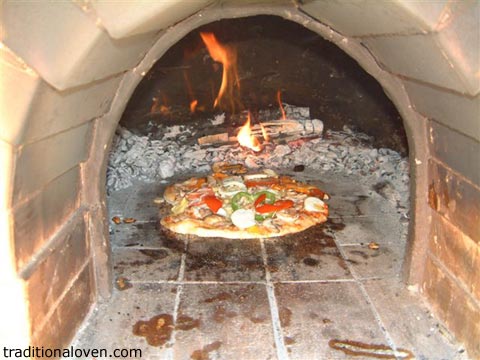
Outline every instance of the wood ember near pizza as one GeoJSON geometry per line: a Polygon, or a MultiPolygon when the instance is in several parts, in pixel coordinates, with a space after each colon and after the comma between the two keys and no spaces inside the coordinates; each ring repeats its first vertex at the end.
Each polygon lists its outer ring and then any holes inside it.
{"type": "Polygon", "coordinates": [[[247,168],[240,164],[217,163],[212,167],[213,173],[205,177],[193,177],[183,182],[170,185],[165,191],[164,198],[170,208],[169,214],[160,220],[163,228],[182,235],[194,235],[200,237],[216,237],[242,239],[264,237],[275,237],[302,231],[312,226],[326,222],[328,215],[328,206],[325,202],[330,197],[317,187],[297,181],[291,177],[280,175],[269,169],[248,173],[247,168]]]}

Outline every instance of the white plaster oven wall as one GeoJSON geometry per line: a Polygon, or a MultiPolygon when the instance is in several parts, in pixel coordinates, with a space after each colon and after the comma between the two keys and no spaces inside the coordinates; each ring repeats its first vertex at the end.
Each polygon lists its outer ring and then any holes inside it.
{"type": "MultiPolygon", "coordinates": [[[[378,2],[366,0],[342,1],[194,0],[188,1],[137,2],[89,1],[51,3],[5,1],[1,3],[0,94],[0,157],[2,165],[0,176],[0,289],[15,306],[2,306],[0,337],[26,345],[37,329],[32,330],[27,307],[29,278],[41,261],[45,260],[59,242],[59,234],[71,231],[72,220],[81,215],[85,220],[88,245],[86,260],[78,267],[77,276],[88,266],[95,270],[96,300],[108,297],[112,287],[105,193],[105,174],[108,151],[116,126],[134,89],[151,67],[170,47],[195,28],[220,19],[261,15],[275,15],[299,23],[337,45],[353,58],[380,83],[402,116],[409,142],[411,164],[412,202],[409,244],[405,265],[405,280],[413,284],[421,284],[425,262],[430,214],[428,204],[428,142],[427,119],[432,119],[476,141],[480,141],[479,107],[480,75],[479,25],[480,4],[476,1],[446,1],[421,2],[401,0],[378,2]]],[[[57,306],[69,294],[66,287],[51,306],[57,306]]]]}

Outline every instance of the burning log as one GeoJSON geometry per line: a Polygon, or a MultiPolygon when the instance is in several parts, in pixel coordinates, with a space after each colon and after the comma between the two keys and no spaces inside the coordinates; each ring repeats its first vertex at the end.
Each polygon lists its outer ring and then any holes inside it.
{"type": "MultiPolygon", "coordinates": [[[[315,119],[313,120],[308,119],[306,120],[280,120],[264,122],[263,123],[254,125],[251,129],[251,135],[257,138],[267,138],[271,142],[276,143],[282,140],[287,140],[291,138],[306,137],[319,137],[323,132],[323,121],[315,119]]],[[[205,136],[198,139],[198,144],[202,146],[222,144],[233,143],[237,142],[237,137],[229,137],[227,133],[220,133],[217,134],[205,136]]],[[[234,131],[238,133],[238,129],[234,131]]]]}

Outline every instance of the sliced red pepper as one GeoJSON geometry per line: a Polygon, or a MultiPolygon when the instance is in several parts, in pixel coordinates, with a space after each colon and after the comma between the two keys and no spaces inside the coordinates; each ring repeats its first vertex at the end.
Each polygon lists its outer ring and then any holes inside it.
{"type": "Polygon", "coordinates": [[[279,200],[272,204],[265,204],[260,206],[256,208],[256,212],[261,214],[274,212],[290,208],[294,206],[294,202],[291,200],[279,200]]]}
{"type": "Polygon", "coordinates": [[[259,204],[263,203],[266,199],[266,194],[262,194],[255,200],[254,205],[255,209],[259,204]]]}
{"type": "Polygon", "coordinates": [[[217,213],[217,212],[222,206],[223,205],[221,200],[219,200],[216,196],[212,195],[208,195],[203,197],[203,202],[209,207],[212,212],[217,213]]]}
{"type": "Polygon", "coordinates": [[[327,196],[327,200],[328,199],[328,195],[324,192],[319,189],[314,187],[309,190],[309,196],[317,197],[321,199],[325,199],[325,196],[327,196]]]}
{"type": "Polygon", "coordinates": [[[269,186],[280,183],[278,182],[280,181],[276,178],[264,178],[266,179],[248,180],[247,180],[244,182],[247,188],[255,187],[260,186],[269,186]]]}

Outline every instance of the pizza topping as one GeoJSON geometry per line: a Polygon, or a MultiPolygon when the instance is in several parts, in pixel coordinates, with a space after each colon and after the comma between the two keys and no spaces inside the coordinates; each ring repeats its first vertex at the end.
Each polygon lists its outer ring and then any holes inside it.
{"type": "Polygon", "coordinates": [[[221,186],[218,190],[221,196],[225,197],[232,196],[239,192],[244,191],[247,189],[244,183],[241,181],[233,179],[227,179],[223,181],[223,186],[221,186]]]}
{"type": "Polygon", "coordinates": [[[275,178],[267,177],[269,178],[257,179],[253,180],[249,180],[245,181],[245,184],[247,188],[265,186],[269,186],[280,183],[278,182],[280,181],[276,178],[275,178]]]}
{"type": "Polygon", "coordinates": [[[292,222],[298,219],[299,218],[298,213],[296,210],[297,209],[289,208],[291,209],[286,209],[278,212],[277,214],[276,212],[276,217],[281,220],[285,222],[292,222]]]}
{"type": "Polygon", "coordinates": [[[202,187],[202,185],[206,183],[207,179],[203,177],[201,178],[196,178],[194,177],[184,182],[182,185],[191,190],[193,190],[198,189],[202,187]]]}
{"type": "Polygon", "coordinates": [[[205,196],[206,195],[214,196],[214,191],[209,187],[205,187],[207,188],[201,188],[195,191],[189,192],[191,193],[186,194],[186,198],[189,200],[192,200],[199,199],[205,196]]]}
{"type": "Polygon", "coordinates": [[[252,174],[246,175],[245,174],[244,179],[248,181],[251,180],[262,179],[271,177],[271,176],[265,173],[258,173],[256,174],[252,174]]]}
{"type": "Polygon", "coordinates": [[[240,229],[245,229],[256,225],[254,210],[241,209],[237,209],[239,210],[234,211],[231,216],[231,220],[234,225],[240,229]]]}
{"type": "Polygon", "coordinates": [[[174,206],[173,206],[171,210],[174,215],[177,215],[183,213],[186,209],[188,205],[188,200],[185,198],[183,198],[179,203],[174,206]]]}
{"type": "Polygon", "coordinates": [[[228,215],[227,210],[223,207],[222,207],[215,213],[222,216],[223,217],[227,217],[228,215]]]}
{"type": "Polygon", "coordinates": [[[307,197],[304,202],[304,207],[306,211],[315,212],[323,212],[325,209],[326,205],[323,201],[316,197],[307,197]]]}
{"type": "Polygon", "coordinates": [[[291,200],[279,200],[272,204],[265,204],[260,206],[256,208],[256,212],[261,213],[259,214],[271,213],[290,208],[294,206],[294,202],[291,200]]]}
{"type": "Polygon", "coordinates": [[[252,202],[253,200],[252,196],[250,193],[242,191],[243,192],[239,192],[232,198],[231,203],[232,209],[235,211],[239,209],[252,202]]]}
{"type": "Polygon", "coordinates": [[[288,231],[296,231],[325,221],[328,214],[328,205],[322,202],[329,197],[315,186],[297,181],[290,176],[280,176],[272,171],[265,170],[264,172],[245,175],[240,175],[243,171],[242,167],[219,164],[216,172],[208,177],[198,178],[192,178],[183,182],[169,186],[164,193],[165,200],[172,205],[171,216],[162,219],[162,224],[181,233],[210,234],[214,231],[224,232],[227,237],[234,238],[237,233],[241,236],[256,236],[277,236],[288,231]]]}
{"type": "Polygon", "coordinates": [[[217,213],[220,208],[221,208],[223,204],[221,200],[220,200],[214,195],[208,195],[203,197],[203,201],[209,208],[213,213],[217,213]]]}
{"type": "Polygon", "coordinates": [[[261,191],[254,194],[253,197],[255,199],[254,206],[256,208],[264,203],[272,204],[274,203],[276,199],[276,195],[272,192],[268,191],[261,191]]]}

